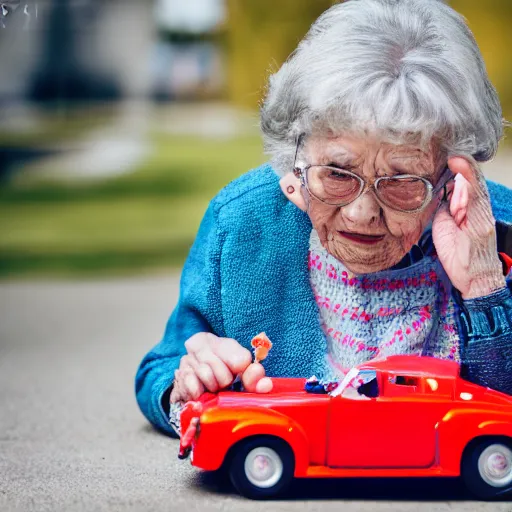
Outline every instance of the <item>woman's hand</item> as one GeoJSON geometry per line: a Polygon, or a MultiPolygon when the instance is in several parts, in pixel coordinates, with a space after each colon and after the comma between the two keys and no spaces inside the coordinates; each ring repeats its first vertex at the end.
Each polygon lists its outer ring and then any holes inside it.
{"type": "Polygon", "coordinates": [[[195,400],[206,391],[216,392],[229,386],[238,374],[241,374],[243,386],[249,391],[265,393],[272,390],[272,381],[265,375],[265,371],[262,365],[258,363],[251,363],[252,355],[250,351],[239,344],[236,340],[229,338],[221,338],[209,333],[198,333],[187,340],[185,344],[187,354],[181,358],[179,368],[175,373],[175,379],[170,399],[171,403],[195,400]]]}
{"type": "Polygon", "coordinates": [[[448,160],[448,166],[455,175],[455,181],[449,203],[442,203],[433,221],[433,239],[439,259],[452,283],[461,292],[463,300],[488,295],[506,285],[502,270],[502,265],[498,257],[497,248],[495,223],[485,180],[476,165],[461,157],[453,157],[448,160]]]}

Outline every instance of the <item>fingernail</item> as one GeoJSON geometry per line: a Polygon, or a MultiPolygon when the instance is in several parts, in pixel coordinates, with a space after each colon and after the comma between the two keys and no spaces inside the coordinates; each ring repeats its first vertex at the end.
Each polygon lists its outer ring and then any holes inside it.
{"type": "Polygon", "coordinates": [[[256,392],[261,393],[268,393],[272,390],[273,386],[273,384],[270,378],[266,377],[264,377],[257,382],[256,387],[256,392]]]}

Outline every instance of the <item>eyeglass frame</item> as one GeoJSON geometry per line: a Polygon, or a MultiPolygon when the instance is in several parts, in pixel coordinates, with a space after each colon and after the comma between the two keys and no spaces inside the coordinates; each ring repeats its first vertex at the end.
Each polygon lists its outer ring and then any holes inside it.
{"type": "Polygon", "coordinates": [[[304,186],[310,195],[319,201],[330,206],[343,207],[349,205],[369,190],[373,188],[375,197],[379,203],[384,206],[403,213],[418,213],[424,210],[432,200],[435,195],[444,188],[444,194],[442,201],[447,201],[447,192],[446,185],[455,178],[448,166],[443,171],[438,182],[435,186],[427,179],[416,175],[406,174],[402,174],[392,177],[386,176],[378,177],[369,182],[353,172],[340,168],[327,165],[313,164],[309,164],[302,168],[298,167],[296,164],[300,144],[305,134],[303,134],[298,137],[296,150],[294,160],[293,174],[300,180],[302,186],[304,186]],[[313,167],[321,167],[343,172],[357,179],[360,184],[360,189],[356,197],[349,202],[332,204],[316,196],[310,189],[308,184],[307,175],[308,170],[313,167]],[[427,188],[427,194],[421,206],[413,210],[406,210],[395,207],[385,203],[379,196],[377,189],[379,182],[399,177],[400,179],[411,178],[418,179],[424,182],[427,188]],[[448,179],[443,182],[444,175],[448,175],[448,179]]]}

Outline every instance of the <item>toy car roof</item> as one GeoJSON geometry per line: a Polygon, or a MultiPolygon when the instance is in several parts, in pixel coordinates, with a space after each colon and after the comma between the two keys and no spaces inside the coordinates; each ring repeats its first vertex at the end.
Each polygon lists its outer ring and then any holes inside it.
{"type": "Polygon", "coordinates": [[[364,370],[376,370],[383,371],[397,375],[433,377],[456,377],[459,373],[459,366],[455,361],[443,360],[432,357],[422,356],[400,355],[395,355],[385,358],[373,360],[359,365],[359,369],[364,370]]]}

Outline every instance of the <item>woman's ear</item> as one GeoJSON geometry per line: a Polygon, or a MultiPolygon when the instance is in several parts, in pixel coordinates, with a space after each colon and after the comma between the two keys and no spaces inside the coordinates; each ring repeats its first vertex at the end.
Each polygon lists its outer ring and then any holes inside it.
{"type": "Polygon", "coordinates": [[[307,212],[307,207],[306,202],[302,194],[301,187],[301,182],[292,172],[288,172],[280,181],[280,186],[282,191],[286,197],[300,209],[307,212]]]}

